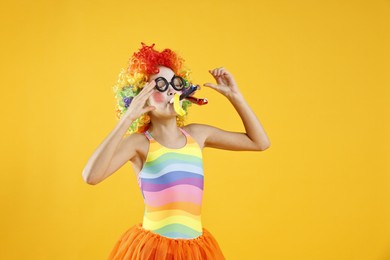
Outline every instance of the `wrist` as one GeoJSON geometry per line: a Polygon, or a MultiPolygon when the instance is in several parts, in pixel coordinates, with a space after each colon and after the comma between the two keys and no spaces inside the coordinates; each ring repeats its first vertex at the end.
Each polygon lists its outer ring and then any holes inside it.
{"type": "Polygon", "coordinates": [[[226,96],[230,102],[234,103],[237,102],[241,102],[244,98],[241,92],[237,91],[238,92],[231,93],[226,96]]]}
{"type": "Polygon", "coordinates": [[[134,119],[133,116],[130,114],[126,113],[122,116],[121,120],[125,122],[126,124],[130,124],[135,121],[135,117],[134,119]]]}

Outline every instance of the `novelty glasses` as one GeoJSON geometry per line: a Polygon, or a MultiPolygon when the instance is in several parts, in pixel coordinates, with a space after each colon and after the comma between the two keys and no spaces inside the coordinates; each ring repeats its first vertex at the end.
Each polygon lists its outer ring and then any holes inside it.
{"type": "Polygon", "coordinates": [[[155,79],[156,85],[156,89],[161,92],[165,92],[168,88],[170,84],[175,90],[179,91],[183,90],[186,86],[186,82],[182,77],[178,76],[175,75],[171,80],[171,82],[169,82],[163,77],[159,77],[155,79]]]}

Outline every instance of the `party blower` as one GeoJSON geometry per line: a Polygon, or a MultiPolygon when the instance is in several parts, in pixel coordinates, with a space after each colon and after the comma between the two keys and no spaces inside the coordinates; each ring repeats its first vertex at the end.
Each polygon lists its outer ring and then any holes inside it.
{"type": "Polygon", "coordinates": [[[185,99],[195,104],[200,105],[204,105],[208,103],[208,102],[207,98],[198,98],[191,96],[190,95],[200,88],[199,85],[192,85],[188,88],[189,89],[180,95],[176,94],[175,94],[173,98],[169,102],[174,104],[174,110],[181,116],[182,116],[186,113],[180,105],[180,101],[184,99],[185,99]]]}

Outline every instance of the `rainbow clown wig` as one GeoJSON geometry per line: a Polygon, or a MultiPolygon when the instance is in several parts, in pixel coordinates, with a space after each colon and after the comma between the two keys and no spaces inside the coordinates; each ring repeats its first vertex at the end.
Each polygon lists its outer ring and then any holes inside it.
{"type": "MultiPolygon", "coordinates": [[[[127,68],[122,68],[118,76],[117,83],[112,87],[115,94],[116,104],[116,117],[118,121],[127,110],[132,100],[142,89],[149,79],[151,75],[159,73],[158,66],[165,66],[170,68],[177,75],[182,77],[186,82],[187,85],[190,80],[190,70],[185,68],[183,64],[184,60],[170,49],[165,49],[160,52],[154,49],[154,44],[148,46],[141,42],[142,47],[130,57],[127,68]]],[[[148,114],[143,114],[131,124],[126,134],[130,134],[136,132],[143,132],[149,128],[150,122],[150,118],[148,114]]],[[[189,101],[183,100],[182,104],[186,114],[183,116],[176,116],[178,126],[183,126],[187,113],[187,109],[191,104],[189,101]]]]}

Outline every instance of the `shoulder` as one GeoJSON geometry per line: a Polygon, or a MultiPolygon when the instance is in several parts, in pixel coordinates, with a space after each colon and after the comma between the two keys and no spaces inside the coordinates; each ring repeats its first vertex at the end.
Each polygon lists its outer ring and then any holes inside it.
{"type": "Polygon", "coordinates": [[[137,174],[141,169],[143,164],[146,159],[149,147],[149,141],[146,136],[142,133],[133,133],[129,135],[126,135],[122,140],[120,146],[123,148],[121,148],[127,155],[128,160],[131,162],[134,170],[137,174]]]}
{"type": "Polygon", "coordinates": [[[193,123],[191,124],[186,125],[182,128],[185,130],[189,133],[192,134],[190,133],[197,135],[207,135],[207,133],[211,132],[219,128],[216,128],[216,127],[204,124],[193,123]]]}
{"type": "Polygon", "coordinates": [[[140,145],[144,144],[148,144],[148,140],[144,134],[145,133],[133,133],[129,135],[128,134],[125,138],[124,136],[124,141],[127,143],[131,143],[132,145],[136,144],[140,144],[140,145]]]}
{"type": "Polygon", "coordinates": [[[205,144],[205,142],[210,135],[216,128],[209,125],[194,123],[193,124],[189,124],[182,127],[191,137],[195,139],[201,148],[204,148],[205,144]]]}
{"type": "Polygon", "coordinates": [[[123,139],[124,144],[129,151],[133,151],[133,155],[138,156],[136,155],[143,157],[145,156],[149,148],[149,141],[143,133],[133,133],[123,138],[125,139],[123,139]]]}

